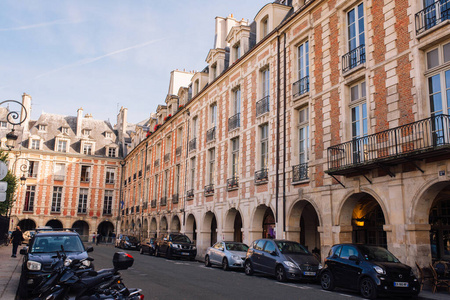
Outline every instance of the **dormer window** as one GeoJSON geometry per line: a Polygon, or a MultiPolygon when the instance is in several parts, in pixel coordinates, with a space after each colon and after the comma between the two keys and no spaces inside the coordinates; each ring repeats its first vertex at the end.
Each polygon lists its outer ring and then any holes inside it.
{"type": "Polygon", "coordinates": [[[110,132],[105,132],[105,137],[107,138],[111,138],[112,137],[112,133],[110,132]]]}
{"type": "Polygon", "coordinates": [[[213,81],[217,76],[217,65],[216,63],[211,66],[211,70],[213,81]]]}
{"type": "Polygon", "coordinates": [[[38,126],[38,131],[46,131],[46,127],[48,126],[41,124],[39,125],[38,126]]]}
{"type": "Polygon", "coordinates": [[[89,136],[91,133],[91,129],[83,129],[82,134],[85,136],[89,136]]]}
{"type": "Polygon", "coordinates": [[[83,148],[83,154],[88,155],[92,155],[92,144],[88,143],[84,143],[83,148]]]}
{"type": "Polygon", "coordinates": [[[240,59],[241,55],[241,50],[240,43],[238,43],[234,45],[233,48],[234,61],[238,61],[236,60],[240,59]]]}
{"type": "Polygon", "coordinates": [[[7,128],[7,122],[3,121],[0,121],[0,128],[7,128]]]}
{"type": "Polygon", "coordinates": [[[63,127],[62,126],[61,131],[63,134],[68,134],[69,132],[69,128],[67,127],[63,127]]]}
{"type": "Polygon", "coordinates": [[[67,148],[68,142],[67,140],[58,139],[57,141],[57,145],[55,146],[57,146],[56,151],[59,152],[67,152],[67,148]]]}
{"type": "Polygon", "coordinates": [[[195,94],[196,95],[199,93],[200,89],[200,87],[199,80],[197,79],[194,84],[194,88],[195,94]]]}
{"type": "Polygon", "coordinates": [[[108,152],[108,155],[106,156],[111,157],[116,157],[116,148],[112,147],[111,146],[108,150],[107,154],[108,152]]]}
{"type": "Polygon", "coordinates": [[[38,139],[31,139],[30,144],[30,149],[39,150],[40,148],[40,140],[38,139]]]}
{"type": "Polygon", "coordinates": [[[268,22],[268,17],[264,18],[261,22],[261,30],[262,34],[261,38],[263,38],[269,33],[268,22]]]}

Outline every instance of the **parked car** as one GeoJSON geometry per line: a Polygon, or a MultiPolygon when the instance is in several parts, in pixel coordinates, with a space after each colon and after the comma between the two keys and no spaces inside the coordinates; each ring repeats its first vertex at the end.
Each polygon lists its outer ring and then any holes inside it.
{"type": "Polygon", "coordinates": [[[246,244],[238,242],[222,241],[223,242],[218,242],[211,247],[208,248],[205,257],[205,266],[209,267],[212,265],[218,265],[222,266],[223,270],[228,270],[231,268],[243,268],[246,255],[247,251],[249,248],[246,244]]]}
{"type": "Polygon", "coordinates": [[[322,288],[325,290],[332,290],[336,287],[340,287],[355,290],[359,290],[364,298],[372,299],[376,298],[378,294],[383,294],[409,296],[417,296],[420,291],[420,285],[412,270],[412,268],[402,263],[389,251],[382,247],[356,244],[339,244],[332,247],[325,261],[325,265],[320,275],[322,288]]]}
{"type": "MultiPolygon", "coordinates": [[[[78,234],[74,231],[48,231],[50,230],[42,231],[37,230],[36,234],[31,239],[28,247],[25,247],[19,251],[23,256],[22,270],[18,289],[20,299],[26,299],[34,288],[40,283],[43,276],[49,275],[52,271],[52,265],[56,258],[56,252],[61,250],[62,245],[69,259],[83,259],[88,257],[87,253],[93,251],[93,247],[85,248],[78,234]]],[[[83,263],[86,268],[94,268],[90,261],[86,260],[83,263]]]]}
{"type": "Polygon", "coordinates": [[[186,235],[179,233],[169,233],[171,234],[166,234],[156,241],[155,256],[163,255],[169,259],[173,257],[188,258],[194,261],[197,254],[197,250],[195,245],[186,235]]]}
{"type": "Polygon", "coordinates": [[[156,244],[156,240],[155,238],[152,238],[148,239],[140,245],[140,254],[143,254],[148,253],[149,255],[153,255],[155,254],[156,244]]]}
{"type": "Polygon", "coordinates": [[[263,273],[271,275],[275,275],[278,281],[285,281],[289,279],[298,280],[303,279],[316,280],[319,272],[322,266],[316,258],[303,246],[297,242],[285,240],[260,239],[253,242],[248,250],[244,266],[245,275],[253,275],[254,272],[263,273]]]}
{"type": "Polygon", "coordinates": [[[128,235],[122,235],[119,241],[118,247],[123,249],[132,250],[139,250],[140,246],[140,242],[139,241],[136,237],[128,235]]]}
{"type": "Polygon", "coordinates": [[[34,230],[28,230],[23,233],[23,239],[24,237],[23,243],[28,245],[30,240],[31,240],[31,239],[36,233],[36,231],[34,230]]]}

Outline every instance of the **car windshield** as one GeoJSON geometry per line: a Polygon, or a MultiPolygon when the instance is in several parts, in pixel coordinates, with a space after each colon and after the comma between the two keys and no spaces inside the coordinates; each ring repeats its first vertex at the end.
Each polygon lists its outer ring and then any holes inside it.
{"type": "Polygon", "coordinates": [[[360,245],[362,246],[359,246],[361,253],[365,259],[365,260],[377,262],[399,262],[399,261],[394,255],[384,248],[380,247],[372,246],[360,245]]]}
{"type": "Polygon", "coordinates": [[[187,236],[183,235],[176,235],[172,236],[172,241],[174,242],[191,243],[190,239],[187,236]]]}
{"type": "Polygon", "coordinates": [[[286,254],[311,254],[300,244],[295,242],[285,241],[277,241],[276,244],[281,253],[286,254]]]}
{"type": "Polygon", "coordinates": [[[36,236],[31,249],[31,253],[43,253],[61,251],[61,246],[63,246],[66,252],[80,252],[84,251],[84,247],[79,237],[75,235],[68,236],[36,236]]]}
{"type": "Polygon", "coordinates": [[[126,241],[133,242],[138,242],[137,238],[132,236],[126,236],[125,239],[126,241]]]}
{"type": "Polygon", "coordinates": [[[247,251],[249,247],[245,244],[241,243],[225,243],[226,247],[227,250],[232,251],[241,251],[245,252],[247,251]]]}

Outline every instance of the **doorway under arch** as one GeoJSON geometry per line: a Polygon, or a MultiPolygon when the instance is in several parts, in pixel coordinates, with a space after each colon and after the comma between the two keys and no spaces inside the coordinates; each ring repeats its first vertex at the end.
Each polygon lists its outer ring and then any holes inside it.
{"type": "Polygon", "coordinates": [[[89,224],[86,222],[82,220],[78,220],[73,223],[72,227],[80,236],[83,242],[88,242],[89,240],[89,224]]]}
{"type": "Polygon", "coordinates": [[[193,214],[189,214],[186,220],[186,231],[185,233],[195,244],[197,240],[197,229],[196,222],[195,218],[193,214]]]}
{"type": "Polygon", "coordinates": [[[36,228],[36,224],[33,220],[29,219],[22,219],[17,225],[20,227],[22,232],[29,230],[34,230],[36,228]]]}
{"type": "Polygon", "coordinates": [[[112,238],[112,235],[114,231],[114,225],[109,221],[102,221],[98,226],[97,231],[101,236],[101,238],[99,242],[111,242],[112,238]]]}
{"type": "Polygon", "coordinates": [[[289,229],[287,232],[287,238],[291,240],[297,241],[301,244],[305,246],[308,250],[318,254],[320,251],[321,246],[320,239],[320,234],[318,230],[320,223],[319,217],[317,212],[313,205],[307,200],[300,200],[294,204],[288,218],[289,229]]]}
{"type": "Polygon", "coordinates": [[[63,227],[63,226],[62,222],[56,219],[51,219],[53,220],[49,220],[46,224],[46,226],[49,226],[53,228],[54,229],[62,229],[63,227]]]}
{"type": "Polygon", "coordinates": [[[171,227],[170,228],[171,232],[175,233],[179,233],[181,229],[181,225],[180,222],[179,217],[175,215],[172,219],[171,223],[171,227]]]}

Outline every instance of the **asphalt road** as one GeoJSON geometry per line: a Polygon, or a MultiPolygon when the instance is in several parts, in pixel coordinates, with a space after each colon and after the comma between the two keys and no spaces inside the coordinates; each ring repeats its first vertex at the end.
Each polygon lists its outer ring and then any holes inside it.
{"type": "MultiPolygon", "coordinates": [[[[247,276],[241,271],[224,271],[217,267],[209,268],[205,267],[203,263],[180,260],[170,260],[160,257],[141,255],[136,251],[126,251],[135,258],[133,267],[121,272],[123,280],[126,286],[132,288],[141,288],[146,299],[256,299],[260,300],[267,299],[316,299],[320,300],[331,299],[361,299],[359,294],[338,289],[332,292],[323,291],[318,284],[311,283],[295,282],[280,283],[270,277],[257,275],[247,276]]],[[[94,246],[95,250],[89,255],[95,259],[94,263],[97,270],[112,267],[112,258],[115,251],[124,251],[110,246],[94,246]]]]}

